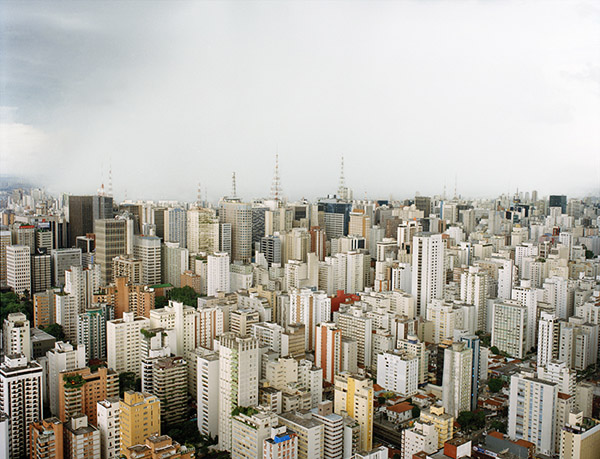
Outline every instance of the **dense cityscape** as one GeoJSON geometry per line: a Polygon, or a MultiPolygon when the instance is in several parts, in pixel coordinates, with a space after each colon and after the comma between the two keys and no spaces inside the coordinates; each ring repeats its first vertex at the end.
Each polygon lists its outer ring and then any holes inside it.
{"type": "Polygon", "coordinates": [[[217,202],[209,202],[199,184],[196,202],[114,200],[111,177],[94,195],[52,194],[39,187],[5,185],[0,195],[2,362],[0,366],[0,458],[133,459],[181,458],[382,459],[538,458],[595,459],[600,451],[600,376],[598,369],[600,313],[600,206],[598,197],[542,196],[536,191],[517,191],[491,199],[467,198],[444,189],[436,196],[415,195],[401,199],[356,199],[345,181],[342,157],[339,184],[327,197],[291,202],[283,196],[277,156],[269,198],[248,200],[238,196],[234,172],[229,193],[217,202]]]}

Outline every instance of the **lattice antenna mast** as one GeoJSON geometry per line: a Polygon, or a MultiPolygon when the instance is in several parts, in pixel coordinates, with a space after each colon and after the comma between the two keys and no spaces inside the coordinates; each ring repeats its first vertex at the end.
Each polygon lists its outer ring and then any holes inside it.
{"type": "Polygon", "coordinates": [[[236,173],[234,171],[232,174],[232,195],[231,197],[233,198],[237,197],[236,177],[236,173]]]}
{"type": "Polygon", "coordinates": [[[198,185],[197,200],[197,206],[201,206],[202,202],[202,193],[201,184],[199,181],[198,185]]]}
{"type": "Polygon", "coordinates": [[[341,199],[346,199],[346,192],[347,190],[345,181],[344,168],[344,158],[342,155],[341,160],[340,179],[339,183],[338,194],[341,199]]]}
{"type": "Polygon", "coordinates": [[[108,190],[107,195],[111,197],[113,196],[113,191],[112,172],[112,167],[111,162],[109,162],[109,166],[108,183],[108,190]]]}
{"type": "Polygon", "coordinates": [[[276,153],[276,157],[274,174],[273,179],[271,190],[271,198],[278,202],[282,199],[282,194],[281,181],[279,173],[279,160],[278,153],[276,153]]]}

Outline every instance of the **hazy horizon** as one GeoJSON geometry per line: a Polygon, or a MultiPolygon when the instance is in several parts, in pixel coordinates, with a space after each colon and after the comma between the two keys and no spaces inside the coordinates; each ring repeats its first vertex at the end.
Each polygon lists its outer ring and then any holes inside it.
{"type": "Polygon", "coordinates": [[[195,2],[131,2],[111,3],[79,2],[2,2],[0,20],[0,172],[26,178],[54,193],[93,194],[107,178],[111,166],[115,198],[194,201],[199,181],[212,203],[230,192],[232,171],[236,172],[238,195],[246,199],[269,197],[276,151],[279,155],[282,189],[289,200],[312,199],[337,192],[341,155],[345,158],[345,179],[355,198],[402,199],[415,193],[453,196],[456,179],[458,194],[475,197],[491,197],[518,190],[581,197],[600,194],[600,8],[593,2],[195,2]]]}

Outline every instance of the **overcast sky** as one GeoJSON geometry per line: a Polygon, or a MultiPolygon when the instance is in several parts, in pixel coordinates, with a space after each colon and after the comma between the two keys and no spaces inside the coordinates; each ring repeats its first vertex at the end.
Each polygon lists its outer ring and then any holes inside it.
{"type": "Polygon", "coordinates": [[[401,198],[421,194],[453,193],[455,176],[462,195],[491,196],[508,191],[537,189],[540,194],[598,195],[600,187],[600,9],[596,1],[511,2],[487,1],[315,2],[41,2],[0,2],[0,129],[1,173],[30,177],[54,192],[93,193],[106,178],[111,163],[115,198],[195,200],[199,181],[212,201],[229,192],[232,171],[236,171],[238,194],[247,199],[269,195],[276,149],[279,153],[282,187],[289,199],[312,198],[337,191],[340,157],[345,156],[346,181],[356,197],[401,198]]]}

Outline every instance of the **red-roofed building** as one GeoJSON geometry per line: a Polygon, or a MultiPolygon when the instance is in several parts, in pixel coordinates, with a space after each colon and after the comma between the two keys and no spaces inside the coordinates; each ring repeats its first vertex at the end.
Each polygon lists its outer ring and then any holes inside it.
{"type": "Polygon", "coordinates": [[[352,304],[355,302],[360,300],[360,296],[353,294],[348,294],[343,290],[337,290],[336,296],[331,297],[331,308],[332,312],[337,312],[342,304],[352,304]]]}
{"type": "Polygon", "coordinates": [[[412,411],[413,405],[407,402],[402,402],[386,408],[386,413],[389,420],[398,423],[406,421],[412,418],[412,411]]]}

